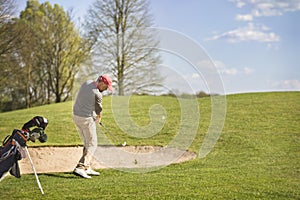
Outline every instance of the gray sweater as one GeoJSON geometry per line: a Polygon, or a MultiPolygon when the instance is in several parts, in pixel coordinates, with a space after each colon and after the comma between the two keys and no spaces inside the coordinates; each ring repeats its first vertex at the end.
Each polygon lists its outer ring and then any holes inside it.
{"type": "Polygon", "coordinates": [[[96,86],[96,83],[93,81],[86,81],[86,82],[82,84],[77,96],[75,103],[73,107],[73,114],[78,116],[85,117],[95,117],[96,113],[98,115],[101,113],[102,109],[102,95],[101,93],[96,86]]]}

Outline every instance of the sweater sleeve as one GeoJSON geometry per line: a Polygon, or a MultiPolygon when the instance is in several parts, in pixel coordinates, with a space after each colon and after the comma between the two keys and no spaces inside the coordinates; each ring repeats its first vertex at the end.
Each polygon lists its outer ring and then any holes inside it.
{"type": "Polygon", "coordinates": [[[100,115],[102,111],[102,95],[99,91],[99,93],[95,94],[95,113],[98,115],[100,115]]]}

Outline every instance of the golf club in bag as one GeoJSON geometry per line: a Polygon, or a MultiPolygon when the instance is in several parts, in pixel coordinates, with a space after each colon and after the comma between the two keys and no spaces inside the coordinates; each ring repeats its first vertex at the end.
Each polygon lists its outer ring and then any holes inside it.
{"type": "Polygon", "coordinates": [[[4,179],[4,175],[8,172],[17,178],[21,177],[18,161],[26,157],[25,153],[23,149],[24,147],[27,153],[30,160],[31,165],[35,174],[37,182],[42,194],[44,194],[42,188],[38,179],[37,175],[27,148],[27,142],[30,141],[34,142],[38,139],[39,141],[43,143],[47,141],[47,135],[44,131],[48,124],[48,120],[45,118],[40,116],[36,116],[24,124],[21,130],[15,129],[13,130],[12,134],[7,136],[4,140],[2,146],[0,146],[0,180],[4,179]],[[36,127],[31,130],[29,130],[33,127],[36,127]]]}

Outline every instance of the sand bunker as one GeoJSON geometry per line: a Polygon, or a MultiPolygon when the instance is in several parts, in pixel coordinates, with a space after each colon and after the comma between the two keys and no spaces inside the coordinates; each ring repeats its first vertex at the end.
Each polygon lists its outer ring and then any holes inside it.
{"type": "MultiPolygon", "coordinates": [[[[95,154],[95,158],[92,163],[92,167],[96,169],[115,168],[127,170],[151,168],[163,166],[176,163],[184,162],[198,157],[195,153],[172,148],[153,146],[99,146],[95,154]]],[[[60,172],[72,172],[82,154],[83,147],[28,147],[29,152],[38,173],[60,172]]],[[[33,173],[28,157],[27,157],[19,161],[21,173],[24,174],[33,173]]]]}

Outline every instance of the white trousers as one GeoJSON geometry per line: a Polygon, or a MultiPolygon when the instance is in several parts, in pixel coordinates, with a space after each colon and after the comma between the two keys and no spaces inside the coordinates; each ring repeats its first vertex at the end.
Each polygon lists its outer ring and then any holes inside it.
{"type": "Polygon", "coordinates": [[[96,126],[95,119],[92,117],[82,117],[75,115],[73,115],[73,119],[78,131],[80,135],[84,145],[82,157],[81,157],[77,166],[78,167],[83,167],[86,169],[90,167],[91,161],[95,152],[97,148],[98,141],[97,140],[96,126]]]}

